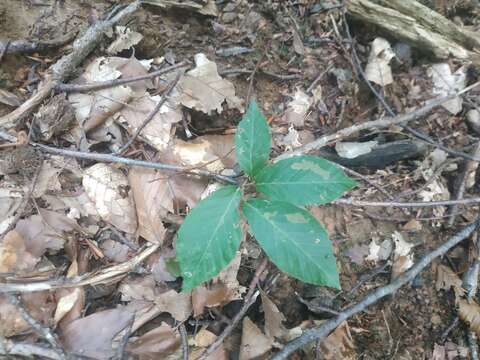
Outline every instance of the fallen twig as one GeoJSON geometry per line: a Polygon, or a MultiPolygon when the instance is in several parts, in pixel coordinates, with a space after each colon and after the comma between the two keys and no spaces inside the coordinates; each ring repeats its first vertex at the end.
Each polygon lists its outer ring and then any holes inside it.
{"type": "Polygon", "coordinates": [[[260,277],[268,264],[268,260],[266,257],[257,269],[253,278],[251,282],[243,304],[239,312],[235,316],[230,323],[222,332],[216,339],[196,360],[205,360],[209,358],[209,356],[213,354],[223,342],[226,337],[232,332],[250,307],[255,302],[257,298],[259,293],[256,289],[257,285],[260,280],[260,277]]]}
{"type": "Polygon", "coordinates": [[[161,75],[186,66],[189,64],[185,61],[150,73],[145,75],[125,78],[118,79],[87,84],[58,84],[55,88],[55,92],[62,92],[73,93],[95,91],[110,88],[153,78],[157,77],[161,75]]]}
{"type": "MultiPolygon", "coordinates": [[[[472,161],[470,160],[465,163],[463,168],[459,175],[456,179],[455,184],[453,199],[457,200],[463,198],[466,187],[467,178],[474,172],[475,172],[478,166],[478,162],[472,161]]],[[[448,209],[448,213],[450,216],[447,222],[447,226],[450,227],[452,226],[456,218],[455,213],[457,213],[458,205],[453,205],[448,209]]],[[[472,154],[473,157],[480,157],[480,142],[477,142],[473,151],[472,154]]]]}
{"type": "Polygon", "coordinates": [[[473,223],[466,226],[443,244],[437,248],[423,256],[412,268],[399,276],[389,284],[376,289],[365,297],[359,302],[345,309],[336,317],[328,320],[318,327],[306,330],[301,336],[286,344],[284,348],[277,354],[271,360],[280,360],[287,359],[289,355],[301,347],[313,341],[325,338],[332,331],[349,318],[354,315],[365,310],[369,306],[383,298],[394,293],[403,286],[412,280],[436,258],[443,255],[453,247],[469,236],[477,229],[480,224],[480,218],[473,223]]]}
{"type": "Polygon", "coordinates": [[[180,71],[175,78],[169,85],[162,95],[160,101],[156,104],[154,108],[148,115],[144,120],[140,126],[139,126],[131,137],[115,154],[121,154],[125,152],[135,140],[141,132],[155,116],[160,110],[164,104],[168,99],[168,97],[177,84],[184,72],[180,71]]]}
{"type": "Polygon", "coordinates": [[[19,356],[27,358],[31,358],[33,356],[37,356],[44,359],[62,360],[63,358],[57,352],[52,349],[47,348],[42,346],[25,343],[15,342],[2,338],[0,341],[0,355],[8,357],[11,356],[19,356]]]}
{"type": "Polygon", "coordinates": [[[125,262],[93,272],[84,274],[73,278],[67,278],[63,277],[55,280],[40,281],[28,283],[24,281],[11,281],[0,283],[0,293],[6,293],[17,292],[19,293],[58,289],[61,288],[69,288],[90,285],[92,286],[100,284],[111,283],[119,281],[129,272],[141,263],[158,249],[161,245],[155,244],[149,247],[148,247],[129,260],[125,262]]]}
{"type": "Polygon", "coordinates": [[[209,171],[198,169],[193,170],[193,169],[180,166],[132,159],[108,154],[88,152],[84,152],[52,147],[36,143],[31,143],[31,145],[45,152],[58,155],[102,162],[111,163],[119,163],[131,166],[136,166],[156,169],[168,171],[185,173],[199,176],[203,176],[216,179],[216,180],[232,184],[237,184],[236,180],[231,177],[218,174],[209,171]]]}
{"type": "Polygon", "coordinates": [[[44,326],[31,316],[27,310],[24,306],[21,300],[17,295],[13,294],[5,294],[5,295],[10,303],[15,306],[20,313],[22,317],[32,328],[35,332],[49,342],[53,349],[58,354],[58,358],[63,360],[67,358],[65,353],[62,347],[56,337],[53,333],[48,327],[44,326]]]}
{"type": "Polygon", "coordinates": [[[184,323],[180,323],[178,327],[178,330],[180,334],[182,343],[182,346],[183,360],[187,360],[189,359],[189,355],[188,336],[187,331],[185,326],[184,323]]]}
{"type": "Polygon", "coordinates": [[[0,41],[0,52],[3,52],[4,54],[8,54],[29,53],[40,52],[48,50],[62,46],[66,44],[74,39],[78,32],[74,31],[66,35],[62,36],[57,39],[50,41],[39,41],[17,40],[12,40],[0,41]]]}
{"type": "MultiPolygon", "coordinates": [[[[335,133],[323,136],[294,150],[285,153],[275,158],[274,161],[276,161],[294,156],[296,156],[316,150],[336,142],[347,137],[364,130],[381,129],[387,128],[393,125],[398,125],[412,121],[424,116],[437,107],[450,100],[467,92],[480,85],[480,82],[477,82],[453,94],[430,101],[428,104],[411,112],[393,117],[383,117],[377,120],[369,121],[351,126],[338,131],[335,133]]],[[[480,161],[480,158],[474,158],[470,160],[480,161]]]]}
{"type": "Polygon", "coordinates": [[[10,113],[0,118],[0,126],[12,128],[18,120],[29,114],[48,97],[55,88],[57,86],[71,75],[94,48],[101,39],[105,31],[112,26],[131,14],[139,8],[141,3],[140,1],[135,1],[121,10],[112,17],[94,24],[79,38],[73,44],[73,51],[67,55],[64,56],[57,62],[50,67],[44,80],[39,86],[36,93],[20,106],[10,113]]]}
{"type": "Polygon", "coordinates": [[[480,202],[480,197],[473,197],[471,198],[466,198],[454,200],[447,200],[424,202],[397,202],[393,201],[389,202],[364,201],[360,200],[356,200],[352,198],[340,199],[333,201],[334,204],[343,205],[363,206],[368,207],[394,207],[405,208],[428,207],[457,205],[475,204],[480,202]]]}

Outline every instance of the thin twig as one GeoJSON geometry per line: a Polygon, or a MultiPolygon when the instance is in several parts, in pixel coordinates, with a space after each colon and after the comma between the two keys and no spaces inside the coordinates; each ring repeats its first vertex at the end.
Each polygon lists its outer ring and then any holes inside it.
{"type": "Polygon", "coordinates": [[[55,88],[55,92],[62,92],[73,93],[95,91],[118,86],[149,79],[154,78],[177,69],[188,65],[187,61],[183,61],[179,63],[153,72],[145,75],[131,77],[111,80],[107,81],[98,82],[90,84],[58,84],[55,88]]]}
{"type": "Polygon", "coordinates": [[[77,69],[80,64],[90,53],[96,46],[103,37],[106,30],[133,13],[141,6],[141,1],[135,1],[122,9],[112,17],[96,23],[89,27],[85,33],[73,43],[73,51],[63,57],[49,68],[44,80],[39,86],[36,93],[15,110],[4,116],[0,117],[0,126],[7,127],[13,127],[18,120],[29,114],[51,94],[55,87],[65,80],[77,69]]]}
{"type": "Polygon", "coordinates": [[[7,40],[5,45],[3,41],[0,41],[0,47],[5,54],[16,54],[23,53],[21,54],[40,52],[45,51],[62,46],[68,43],[74,39],[78,32],[79,31],[74,31],[70,33],[51,41],[39,41],[17,40],[7,40]]]}
{"type": "Polygon", "coordinates": [[[148,115],[141,124],[136,130],[132,136],[115,154],[121,154],[125,152],[135,140],[141,132],[150,122],[160,110],[165,103],[168,99],[168,97],[175,87],[183,74],[181,70],[176,76],[175,79],[171,82],[166,90],[162,95],[160,101],[156,104],[154,108],[148,115]]]}
{"type": "MultiPolygon", "coordinates": [[[[480,85],[480,81],[473,84],[455,93],[429,101],[427,104],[409,113],[403,114],[393,117],[383,117],[377,120],[369,121],[351,126],[340,130],[335,133],[323,136],[294,150],[287,152],[275,158],[274,161],[276,161],[294,156],[296,156],[316,150],[336,142],[342,139],[364,130],[380,129],[387,128],[393,125],[398,125],[421,118],[440,105],[473,89],[480,85]]],[[[480,161],[480,158],[474,158],[475,161],[480,161]]]]}
{"type": "Polygon", "coordinates": [[[246,101],[247,107],[250,102],[251,96],[253,89],[253,87],[255,76],[260,66],[261,62],[263,59],[264,55],[262,55],[260,59],[258,61],[255,67],[250,76],[250,79],[247,94],[246,101]]]}
{"type": "MultiPolygon", "coordinates": [[[[466,187],[466,182],[469,175],[477,169],[478,163],[474,161],[468,160],[464,165],[463,169],[459,175],[456,179],[456,185],[454,190],[453,199],[457,200],[463,198],[466,187]]],[[[450,227],[452,226],[456,218],[455,213],[457,213],[458,205],[453,205],[448,209],[448,213],[450,216],[447,222],[447,226],[450,227]]],[[[477,142],[471,156],[480,157],[480,142],[477,142]]]]}
{"type": "Polygon", "coordinates": [[[178,172],[213,178],[219,181],[232,184],[237,184],[236,180],[230,177],[204,170],[199,169],[195,170],[191,170],[181,166],[159,163],[138,160],[107,154],[88,152],[84,152],[52,147],[37,143],[31,143],[31,145],[45,152],[68,157],[78,158],[86,160],[92,160],[109,163],[120,163],[129,166],[136,166],[162,170],[174,172],[178,172]]]}
{"type": "Polygon", "coordinates": [[[15,216],[7,227],[0,235],[0,240],[2,240],[7,233],[14,229],[24,212],[33,193],[43,164],[43,162],[39,164],[39,165],[35,171],[32,181],[20,204],[16,210],[15,216]]]}
{"type": "Polygon", "coordinates": [[[58,354],[60,359],[67,359],[66,355],[62,347],[59,342],[55,336],[49,328],[40,324],[37,320],[32,317],[24,306],[20,298],[15,294],[8,294],[4,294],[8,300],[11,304],[15,306],[20,313],[22,317],[32,328],[35,332],[49,342],[53,348],[58,354]]]}
{"type": "Polygon", "coordinates": [[[180,334],[181,338],[182,346],[183,360],[188,360],[189,358],[189,354],[188,337],[187,333],[186,328],[183,322],[178,326],[178,330],[180,334]]]}
{"type": "Polygon", "coordinates": [[[125,350],[129,340],[134,322],[135,318],[135,316],[133,313],[130,319],[130,320],[125,328],[125,332],[117,349],[117,359],[120,360],[124,360],[126,355],[125,350]]]}
{"type": "Polygon", "coordinates": [[[41,359],[45,359],[60,360],[64,359],[57,352],[52,349],[37,345],[26,343],[20,342],[16,342],[2,338],[0,340],[0,355],[5,356],[8,358],[12,358],[14,356],[19,356],[27,358],[32,358],[32,356],[36,356],[41,359]]]}
{"type": "Polygon", "coordinates": [[[388,202],[365,201],[353,199],[354,198],[338,199],[332,202],[335,204],[342,205],[362,206],[369,207],[393,207],[406,208],[429,207],[441,206],[460,205],[473,204],[480,203],[480,197],[473,197],[471,198],[467,198],[455,200],[447,200],[424,202],[398,202],[392,201],[388,202]]]}
{"type": "Polygon", "coordinates": [[[200,360],[206,360],[209,356],[213,354],[223,342],[226,337],[230,334],[241,320],[247,311],[250,307],[255,302],[257,297],[259,293],[256,289],[257,285],[260,280],[260,277],[268,264],[268,260],[266,257],[257,269],[253,278],[251,282],[242,307],[232,320],[232,321],[223,331],[216,339],[197,359],[200,360]]]}
{"type": "Polygon", "coordinates": [[[369,306],[376,303],[381,299],[395,292],[403,286],[411,281],[432,262],[436,258],[443,255],[453,247],[472,234],[478,227],[480,223],[479,218],[473,223],[466,226],[443,244],[437,248],[423,256],[413,267],[398,277],[388,285],[378,288],[370,293],[359,302],[345,309],[336,317],[326,321],[321,326],[307,330],[299,337],[290,342],[277,354],[271,360],[279,360],[288,359],[288,356],[301,347],[313,341],[325,338],[332,331],[349,318],[354,315],[365,310],[369,306]]]}

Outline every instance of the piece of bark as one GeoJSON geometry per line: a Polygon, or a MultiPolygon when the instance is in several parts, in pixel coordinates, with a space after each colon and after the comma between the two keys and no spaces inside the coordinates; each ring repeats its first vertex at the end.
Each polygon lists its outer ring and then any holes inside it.
{"type": "Polygon", "coordinates": [[[348,0],[347,5],[347,11],[351,16],[360,20],[380,27],[396,38],[400,39],[421,50],[429,52],[442,60],[453,56],[462,60],[469,60],[480,66],[480,54],[478,50],[480,43],[479,37],[471,32],[460,27],[429,8],[413,0],[348,0]]]}

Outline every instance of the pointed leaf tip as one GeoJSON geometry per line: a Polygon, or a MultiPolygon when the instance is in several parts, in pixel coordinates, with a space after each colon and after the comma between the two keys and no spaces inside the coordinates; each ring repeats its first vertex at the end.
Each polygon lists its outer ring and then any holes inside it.
{"type": "Polygon", "coordinates": [[[265,118],[255,101],[251,101],[247,111],[238,126],[235,138],[236,146],[236,154],[239,165],[248,175],[253,176],[261,169],[265,166],[269,158],[271,142],[270,130],[265,118]]]}

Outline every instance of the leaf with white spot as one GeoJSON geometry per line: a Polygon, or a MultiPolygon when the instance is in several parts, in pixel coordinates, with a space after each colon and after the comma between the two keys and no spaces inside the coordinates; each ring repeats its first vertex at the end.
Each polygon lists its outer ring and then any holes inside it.
{"type": "Polygon", "coordinates": [[[331,202],[340,196],[345,192],[356,186],[356,182],[345,175],[342,170],[330,162],[322,158],[314,156],[300,156],[281,160],[274,164],[264,167],[255,177],[257,190],[273,200],[284,201],[297,205],[302,205],[323,204],[331,202]]]}
{"type": "Polygon", "coordinates": [[[324,228],[311,214],[304,209],[285,202],[250,199],[243,204],[243,212],[248,222],[251,232],[272,261],[277,265],[279,269],[305,282],[318,285],[323,285],[340,288],[339,278],[336,266],[336,260],[333,254],[332,245],[324,228]]]}
{"type": "Polygon", "coordinates": [[[135,208],[133,198],[127,178],[122,171],[106,164],[98,163],[89,168],[85,171],[82,183],[89,198],[95,205],[97,211],[103,220],[113,225],[119,229],[129,234],[133,234],[136,230],[137,226],[137,221],[135,208]]]}

